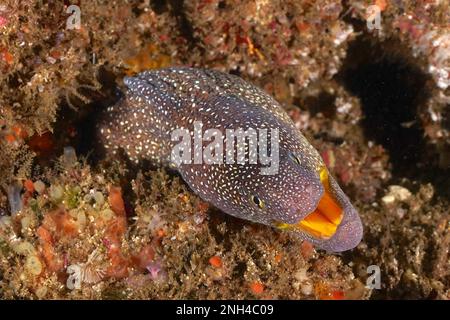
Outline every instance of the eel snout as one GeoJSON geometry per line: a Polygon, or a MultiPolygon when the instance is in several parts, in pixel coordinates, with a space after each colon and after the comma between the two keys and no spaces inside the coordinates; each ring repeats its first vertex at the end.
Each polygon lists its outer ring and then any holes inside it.
{"type": "Polygon", "coordinates": [[[360,242],[363,234],[361,221],[357,212],[341,189],[333,178],[330,176],[325,168],[320,173],[320,179],[324,188],[324,191],[318,200],[314,210],[309,213],[299,221],[293,224],[283,223],[278,224],[278,228],[299,232],[304,234],[308,240],[326,250],[335,252],[339,252],[349,250],[357,246],[360,242]]]}
{"type": "Polygon", "coordinates": [[[357,211],[353,206],[348,198],[344,193],[332,176],[326,179],[328,180],[328,187],[325,195],[319,203],[318,208],[324,207],[323,211],[327,210],[329,212],[325,215],[334,223],[334,227],[329,227],[329,232],[328,237],[320,238],[313,238],[312,242],[317,244],[323,249],[334,252],[340,252],[352,249],[356,247],[361,242],[363,234],[363,229],[361,221],[357,211]],[[324,202],[325,197],[329,197],[324,202]]]}

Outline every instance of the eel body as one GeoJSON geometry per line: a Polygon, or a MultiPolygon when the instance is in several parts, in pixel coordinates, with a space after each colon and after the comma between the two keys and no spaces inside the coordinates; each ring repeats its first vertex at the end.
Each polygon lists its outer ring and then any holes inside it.
{"type": "Polygon", "coordinates": [[[104,111],[98,125],[99,140],[105,149],[113,153],[122,148],[130,159],[138,163],[145,158],[158,165],[174,167],[192,190],[202,198],[228,214],[241,218],[291,232],[323,249],[336,252],[352,249],[362,240],[362,225],[357,212],[327,169],[319,154],[299,131],[279,103],[262,90],[236,76],[212,70],[183,67],[174,67],[165,69],[146,71],[123,80],[128,89],[121,100],[104,111]],[[238,141],[230,132],[247,134],[243,161],[237,161],[238,141]],[[183,161],[188,155],[192,162],[183,161]],[[193,146],[188,150],[179,147],[193,146]],[[214,159],[206,159],[205,153],[214,159]],[[266,148],[261,148],[264,141],[266,148]],[[267,161],[252,161],[254,159],[267,161]]]}

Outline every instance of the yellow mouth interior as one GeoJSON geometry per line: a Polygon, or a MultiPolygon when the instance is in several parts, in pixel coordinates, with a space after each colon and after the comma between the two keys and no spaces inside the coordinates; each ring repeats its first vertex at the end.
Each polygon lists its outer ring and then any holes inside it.
{"type": "Polygon", "coordinates": [[[335,200],[330,193],[330,190],[328,178],[328,173],[326,168],[322,168],[320,172],[320,180],[324,186],[325,192],[320,200],[316,209],[302,220],[296,224],[277,223],[278,228],[286,230],[292,230],[299,229],[317,238],[327,239],[334,235],[343,217],[343,211],[342,209],[335,200]]]}

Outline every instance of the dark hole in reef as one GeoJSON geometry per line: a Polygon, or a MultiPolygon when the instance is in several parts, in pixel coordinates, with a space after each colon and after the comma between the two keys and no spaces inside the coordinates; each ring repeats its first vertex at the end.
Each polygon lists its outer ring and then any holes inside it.
{"type": "Polygon", "coordinates": [[[171,8],[171,13],[177,20],[178,26],[182,36],[187,40],[191,47],[194,47],[198,42],[194,35],[194,31],[193,27],[186,14],[185,9],[185,4],[184,0],[168,0],[169,7],[171,8]]]}
{"type": "Polygon", "coordinates": [[[232,272],[232,276],[236,278],[243,278],[244,275],[247,268],[247,266],[246,262],[241,261],[237,263],[232,272]]]}
{"type": "MultiPolygon", "coordinates": [[[[65,146],[72,146],[76,151],[77,155],[86,158],[87,162],[94,167],[95,167],[107,157],[98,139],[96,126],[106,108],[116,103],[123,97],[123,93],[117,85],[115,79],[117,76],[104,68],[100,68],[97,76],[97,80],[102,86],[98,89],[93,87],[89,87],[90,83],[80,82],[79,88],[76,88],[78,93],[89,99],[90,103],[86,103],[72,96],[68,97],[62,107],[55,125],[55,152],[57,156],[61,155],[65,146]]],[[[131,204],[135,202],[136,196],[129,182],[136,177],[138,169],[129,159],[120,148],[117,157],[123,162],[126,168],[118,178],[118,183],[122,188],[125,209],[127,216],[134,216],[134,210],[131,204]]]]}
{"type": "Polygon", "coordinates": [[[360,37],[350,44],[343,66],[337,78],[350,92],[360,98],[363,114],[362,126],[367,139],[383,145],[389,153],[393,168],[393,174],[399,176],[406,176],[417,179],[418,165],[424,159],[425,145],[423,132],[418,115],[418,108],[429,100],[430,94],[426,87],[429,77],[411,62],[412,58],[404,55],[399,41],[389,40],[383,43],[373,42],[373,36],[368,35],[360,37]]]}
{"type": "Polygon", "coordinates": [[[167,1],[165,0],[154,0],[150,2],[151,9],[158,15],[163,13],[167,11],[167,1]]]}
{"type": "Polygon", "coordinates": [[[322,90],[318,96],[309,96],[305,98],[304,104],[306,108],[310,111],[312,116],[314,116],[318,113],[321,113],[328,118],[334,118],[336,111],[335,105],[335,101],[336,97],[333,95],[322,90]]]}
{"type": "Polygon", "coordinates": [[[226,1],[219,1],[218,6],[219,9],[224,9],[228,6],[227,5],[226,1]]]}
{"type": "Polygon", "coordinates": [[[241,72],[239,68],[240,67],[230,70],[229,71],[230,74],[237,76],[241,76],[241,72]]]}
{"type": "Polygon", "coordinates": [[[442,123],[443,127],[448,129],[449,131],[450,129],[450,105],[447,105],[447,107],[444,111],[442,115],[442,123]]]}

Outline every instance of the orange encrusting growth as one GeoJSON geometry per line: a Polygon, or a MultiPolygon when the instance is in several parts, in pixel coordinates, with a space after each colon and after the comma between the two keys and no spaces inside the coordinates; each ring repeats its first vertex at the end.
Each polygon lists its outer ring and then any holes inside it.
{"type": "Polygon", "coordinates": [[[214,256],[209,259],[209,263],[214,267],[217,268],[221,268],[222,266],[222,259],[218,256],[214,256]]]}
{"type": "Polygon", "coordinates": [[[323,195],[318,204],[316,209],[297,224],[293,225],[281,223],[278,227],[282,229],[288,229],[297,228],[305,231],[314,237],[326,239],[330,238],[336,231],[338,226],[342,220],[343,216],[343,211],[330,194],[327,168],[323,168],[320,172],[320,178],[325,190],[323,195]]]}
{"type": "Polygon", "coordinates": [[[259,295],[263,293],[265,288],[263,284],[261,282],[255,281],[250,284],[250,288],[251,292],[255,295],[259,295]]]}

